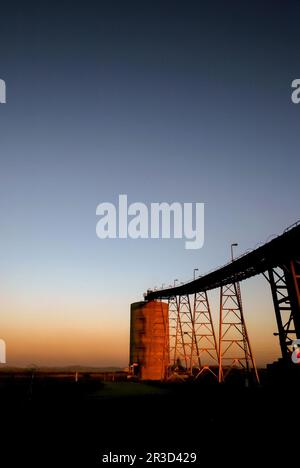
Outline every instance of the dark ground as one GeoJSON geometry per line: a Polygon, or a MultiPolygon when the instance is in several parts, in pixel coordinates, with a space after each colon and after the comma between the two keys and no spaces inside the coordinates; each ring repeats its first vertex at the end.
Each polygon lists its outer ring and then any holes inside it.
{"type": "Polygon", "coordinates": [[[256,466],[266,463],[268,467],[275,457],[278,466],[289,466],[298,462],[299,443],[299,380],[285,375],[267,378],[260,388],[245,388],[240,385],[219,385],[200,383],[148,384],[124,381],[102,381],[89,375],[81,376],[76,384],[73,376],[59,376],[35,375],[32,382],[31,373],[25,374],[0,375],[1,437],[0,466],[4,468],[35,466],[71,467],[76,466],[88,467],[107,466],[101,462],[102,454],[110,452],[127,454],[133,452],[143,457],[147,451],[194,451],[198,453],[197,466],[212,466],[220,462],[230,466],[256,466]]]}

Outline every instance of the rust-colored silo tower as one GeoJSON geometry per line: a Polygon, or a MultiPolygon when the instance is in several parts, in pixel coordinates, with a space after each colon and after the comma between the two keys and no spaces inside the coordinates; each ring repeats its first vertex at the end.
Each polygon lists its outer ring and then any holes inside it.
{"type": "Polygon", "coordinates": [[[160,380],[165,378],[169,360],[168,341],[168,304],[161,301],[142,301],[131,304],[130,344],[130,366],[134,375],[143,380],[160,380]]]}

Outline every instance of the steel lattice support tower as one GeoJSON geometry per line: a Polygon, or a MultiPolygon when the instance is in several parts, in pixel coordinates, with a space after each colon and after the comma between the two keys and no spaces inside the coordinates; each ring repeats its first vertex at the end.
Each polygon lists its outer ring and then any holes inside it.
{"type": "Polygon", "coordinates": [[[224,381],[233,368],[238,368],[243,369],[248,377],[251,371],[253,372],[255,381],[259,382],[257,370],[248,335],[244,318],[241,296],[240,288],[238,283],[232,283],[221,287],[220,296],[220,313],[219,336],[219,382],[224,381]]]}
{"type": "Polygon", "coordinates": [[[183,373],[190,372],[192,350],[193,346],[193,338],[194,334],[193,329],[193,323],[191,307],[189,296],[180,296],[176,297],[174,296],[169,299],[169,345],[170,367],[170,373],[177,375],[178,371],[183,373]]]}
{"type": "Polygon", "coordinates": [[[270,283],[275,312],[278,329],[278,335],[283,359],[287,364],[291,363],[292,344],[294,339],[300,339],[300,257],[278,268],[269,269],[268,276],[264,275],[270,283]]]}
{"type": "Polygon", "coordinates": [[[184,296],[179,296],[177,304],[178,304],[178,318],[180,325],[177,330],[177,349],[178,357],[180,357],[180,350],[181,352],[182,360],[184,360],[184,366],[186,371],[191,372],[191,359],[193,350],[194,334],[193,321],[190,300],[188,295],[182,295],[184,296]]]}
{"type": "Polygon", "coordinates": [[[177,364],[178,346],[178,342],[177,337],[180,332],[181,328],[180,321],[178,315],[178,311],[177,296],[171,296],[168,301],[169,319],[169,361],[170,371],[175,368],[177,364]]]}
{"type": "Polygon", "coordinates": [[[217,374],[211,369],[211,364],[218,366],[219,357],[217,343],[207,293],[206,291],[202,292],[199,292],[194,295],[193,312],[193,343],[191,357],[191,371],[192,373],[194,368],[198,369],[197,377],[207,371],[210,372],[218,378],[217,374]]]}
{"type": "Polygon", "coordinates": [[[218,357],[217,344],[207,294],[205,291],[194,294],[192,304],[189,295],[174,296],[169,299],[169,341],[170,371],[174,374],[182,373],[199,376],[205,371],[209,371],[217,377],[211,368],[211,362],[218,366],[218,357]]]}

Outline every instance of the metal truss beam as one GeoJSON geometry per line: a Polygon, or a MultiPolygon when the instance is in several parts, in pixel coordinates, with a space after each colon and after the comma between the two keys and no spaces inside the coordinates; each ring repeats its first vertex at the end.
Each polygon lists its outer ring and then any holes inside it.
{"type": "Polygon", "coordinates": [[[285,230],[283,234],[273,239],[260,247],[245,254],[224,266],[185,284],[170,288],[158,290],[148,290],[145,296],[146,300],[151,300],[161,298],[167,298],[174,296],[195,294],[196,292],[208,290],[238,282],[267,271],[281,265],[286,264],[292,259],[299,258],[300,252],[300,244],[299,240],[300,234],[300,221],[293,226],[285,230]]]}
{"type": "Polygon", "coordinates": [[[300,337],[300,257],[286,263],[277,268],[269,269],[268,276],[265,273],[264,275],[270,284],[278,330],[279,342],[284,363],[291,364],[291,355],[293,350],[292,346],[293,340],[300,337]]]}

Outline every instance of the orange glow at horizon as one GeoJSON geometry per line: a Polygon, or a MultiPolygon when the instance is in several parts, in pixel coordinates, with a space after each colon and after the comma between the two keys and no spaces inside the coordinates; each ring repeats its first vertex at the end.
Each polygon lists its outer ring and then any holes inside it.
{"type": "Polygon", "coordinates": [[[113,366],[122,367],[128,365],[129,339],[128,335],[129,323],[129,314],[125,315],[125,320],[121,321],[114,313],[113,305],[88,305],[89,314],[85,314],[85,309],[83,304],[27,304],[21,301],[6,301],[5,306],[2,300],[1,309],[5,311],[1,319],[1,337],[5,340],[7,348],[7,365],[15,365],[26,366],[32,364],[40,366],[53,366],[81,365],[102,367],[103,366],[113,366]]]}
{"type": "MultiPolygon", "coordinates": [[[[131,298],[127,297],[112,301],[78,295],[74,298],[70,295],[54,297],[40,293],[34,294],[24,293],[12,294],[11,290],[9,295],[0,295],[1,324],[0,337],[6,341],[8,366],[28,366],[34,364],[38,366],[63,366],[78,365],[98,367],[124,367],[128,365],[129,357],[129,327],[131,298]]],[[[262,366],[277,359],[280,355],[278,343],[278,338],[273,336],[276,326],[273,307],[270,296],[264,294],[260,296],[256,291],[258,280],[249,280],[249,287],[242,284],[242,291],[246,323],[257,365],[262,366]]],[[[212,313],[216,333],[218,333],[218,320],[219,294],[216,290],[211,292],[210,297],[212,313]]]]}

